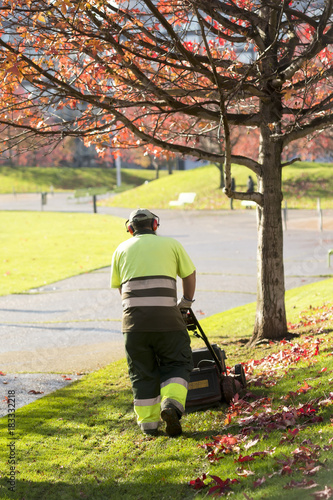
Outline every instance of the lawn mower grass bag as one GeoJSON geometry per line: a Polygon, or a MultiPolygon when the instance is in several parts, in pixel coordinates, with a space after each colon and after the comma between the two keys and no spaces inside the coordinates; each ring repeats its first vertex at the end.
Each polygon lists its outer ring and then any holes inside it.
{"type": "Polygon", "coordinates": [[[228,375],[225,362],[226,356],[225,351],[215,344],[210,344],[208,339],[203,331],[192,310],[189,309],[184,316],[187,329],[197,337],[202,339],[205,343],[205,347],[192,350],[192,354],[194,367],[191,373],[187,398],[186,403],[186,410],[195,411],[219,404],[224,402],[229,404],[237,393],[240,394],[246,385],[245,373],[242,364],[237,364],[228,375]]]}

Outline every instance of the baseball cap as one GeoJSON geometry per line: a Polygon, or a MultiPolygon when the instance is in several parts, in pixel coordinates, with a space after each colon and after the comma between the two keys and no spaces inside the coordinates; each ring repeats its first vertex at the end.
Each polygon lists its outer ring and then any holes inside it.
{"type": "Polygon", "coordinates": [[[140,208],[131,212],[131,213],[128,220],[129,223],[133,222],[135,219],[140,221],[154,219],[156,216],[151,212],[148,209],[140,208]]]}

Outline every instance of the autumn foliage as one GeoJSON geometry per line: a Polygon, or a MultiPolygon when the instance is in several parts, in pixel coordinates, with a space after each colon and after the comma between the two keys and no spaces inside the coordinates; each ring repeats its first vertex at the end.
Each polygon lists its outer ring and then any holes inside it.
{"type": "MultiPolygon", "coordinates": [[[[260,103],[275,100],[279,110],[277,117],[266,125],[272,141],[283,140],[285,146],[300,138],[331,126],[331,79],[332,3],[273,2],[268,8],[264,2],[221,2],[213,4],[197,0],[184,2],[168,1],[118,2],[69,0],[3,1],[0,6],[1,38],[0,47],[2,96],[1,119],[5,131],[16,130],[7,139],[16,143],[22,141],[22,134],[58,140],[67,135],[83,137],[87,145],[93,142],[101,153],[108,146],[120,148],[130,144],[145,145],[157,154],[161,149],[218,161],[225,157],[218,149],[218,143],[223,140],[221,99],[224,103],[227,120],[233,126],[260,128],[262,117],[260,103]],[[201,138],[210,134],[217,147],[197,147],[201,138]]],[[[244,154],[234,159],[251,167],[255,167],[244,154]]]]}
{"type": "Polygon", "coordinates": [[[225,193],[228,197],[256,202],[258,212],[258,281],[257,310],[252,343],[264,338],[282,338],[288,333],[285,311],[281,202],[281,171],[284,154],[293,161],[292,143],[313,137],[333,126],[332,85],[333,1],[310,2],[271,0],[232,0],[208,2],[204,0],[118,0],[114,2],[103,0],[2,0],[0,7],[0,124],[2,151],[25,144],[60,142],[66,137],[80,137],[87,146],[94,145],[101,155],[110,147],[116,152],[127,147],[143,147],[153,157],[178,153],[225,165],[225,193]],[[257,179],[255,192],[242,192],[231,189],[231,163],[245,166],[257,179]],[[237,127],[247,130],[256,130],[257,148],[237,150],[232,134],[237,127]]]}
{"type": "Polygon", "coordinates": [[[317,426],[326,421],[326,425],[333,425],[333,421],[330,409],[333,404],[332,377],[328,378],[328,386],[321,381],[323,374],[332,373],[332,339],[329,326],[333,317],[333,304],[323,304],[322,306],[302,312],[300,323],[291,326],[300,333],[305,328],[309,333],[292,342],[282,340],[277,351],[262,358],[254,359],[244,362],[244,366],[249,384],[246,394],[236,396],[228,408],[223,412],[221,424],[224,433],[216,435],[199,445],[205,452],[205,458],[210,465],[210,469],[229,457],[233,457],[234,467],[234,478],[222,479],[215,474],[206,473],[196,479],[189,481],[189,485],[196,490],[203,490],[213,496],[217,493],[221,496],[227,493],[244,480],[251,489],[255,489],[272,480],[275,476],[285,478],[283,486],[285,490],[296,488],[313,491],[313,498],[332,498],[333,488],[327,484],[323,489],[315,479],[316,474],[325,467],[325,458],[333,451],[333,436],[326,441],[321,439],[317,426]],[[284,393],[279,397],[271,388],[283,383],[284,378],[291,380],[295,379],[295,390],[284,393]],[[251,466],[258,460],[264,461],[270,459],[271,471],[265,475],[258,476],[255,468],[251,466]],[[296,382],[295,369],[306,366],[312,369],[312,376],[308,376],[306,380],[296,382]],[[270,436],[274,436],[275,446],[264,446],[270,436]],[[316,367],[320,355],[320,367],[316,367]],[[317,438],[309,438],[309,432],[317,438]],[[297,480],[291,477],[298,474],[297,480]],[[281,454],[280,446],[285,450],[281,454]]]}

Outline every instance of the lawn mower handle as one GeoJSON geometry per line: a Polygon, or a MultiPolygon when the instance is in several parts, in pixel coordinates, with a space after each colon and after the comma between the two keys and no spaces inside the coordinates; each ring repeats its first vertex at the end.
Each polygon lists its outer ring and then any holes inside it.
{"type": "Polygon", "coordinates": [[[223,369],[221,362],[213,348],[210,343],[207,337],[197,319],[192,309],[190,308],[182,311],[184,322],[188,330],[193,331],[194,335],[201,338],[204,342],[209,351],[212,356],[220,375],[222,375],[223,369]],[[196,331],[199,330],[200,334],[196,331]]]}

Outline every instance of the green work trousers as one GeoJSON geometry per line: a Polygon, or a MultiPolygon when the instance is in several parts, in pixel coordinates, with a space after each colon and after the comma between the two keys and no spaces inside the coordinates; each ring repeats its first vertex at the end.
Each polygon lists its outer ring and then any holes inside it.
{"type": "Polygon", "coordinates": [[[136,332],[124,333],[126,354],[134,398],[134,409],[137,417],[137,421],[143,431],[157,429],[160,418],[160,411],[167,408],[175,408],[180,418],[184,411],[188,388],[188,384],[193,367],[192,354],[190,346],[190,338],[186,329],[181,331],[165,332],[136,332]]]}

